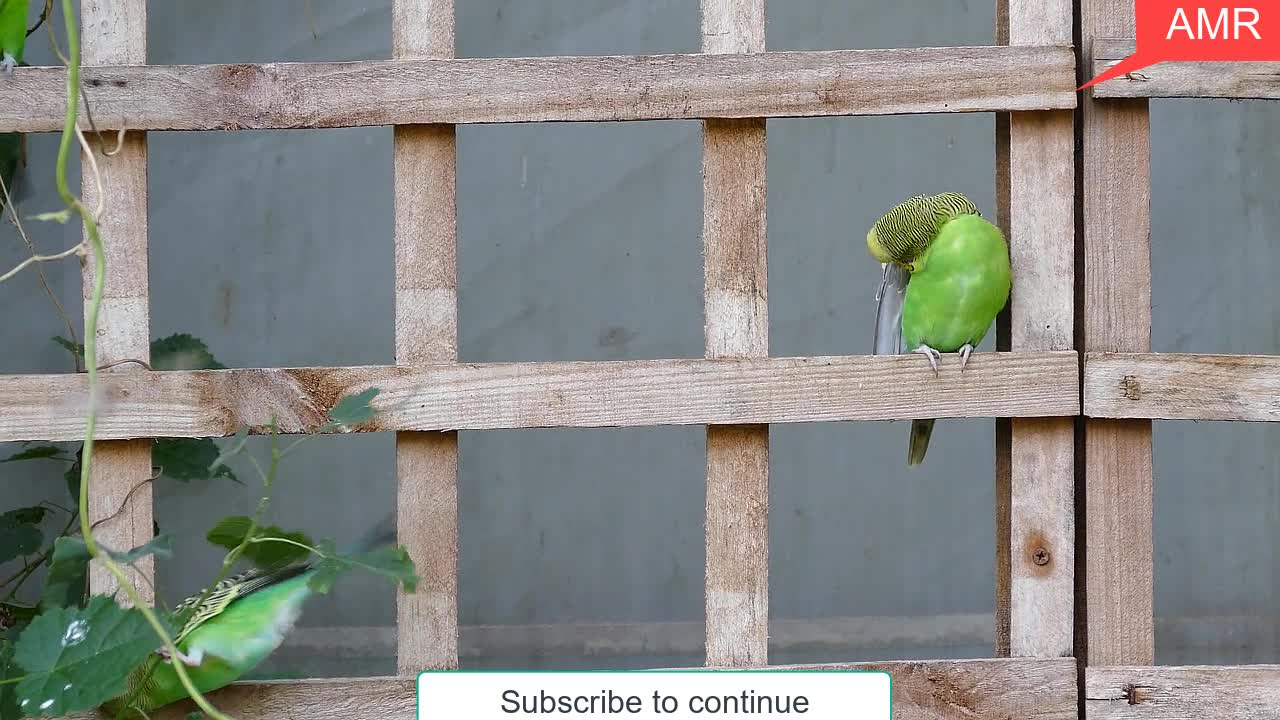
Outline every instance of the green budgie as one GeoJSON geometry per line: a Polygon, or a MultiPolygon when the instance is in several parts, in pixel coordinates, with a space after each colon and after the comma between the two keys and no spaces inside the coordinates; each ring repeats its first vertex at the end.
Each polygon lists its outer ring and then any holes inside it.
{"type": "MultiPolygon", "coordinates": [[[[973,350],[980,343],[1009,298],[1012,279],[1007,243],[999,229],[981,217],[974,203],[959,193],[914,197],[900,204],[876,222],[867,235],[868,250],[885,268],[878,300],[875,348],[876,354],[896,354],[905,351],[924,354],[936,376],[942,353],[959,352],[962,373],[973,350]]],[[[935,420],[913,420],[907,464],[914,467],[924,460],[935,420]]]]}
{"type": "MultiPolygon", "coordinates": [[[[0,0],[0,74],[6,77],[12,75],[13,70],[22,60],[27,32],[27,21],[29,0],[0,0]]],[[[0,177],[12,198],[15,193],[15,181],[18,169],[23,162],[25,151],[25,137],[19,133],[0,133],[0,177]]],[[[0,193],[0,210],[4,210],[5,202],[4,193],[0,193]]]]}
{"type": "MultiPolygon", "coordinates": [[[[257,666],[278,648],[301,613],[304,602],[312,593],[306,584],[316,570],[304,563],[272,571],[252,569],[219,583],[205,601],[195,610],[175,638],[179,653],[178,661],[183,662],[195,687],[203,693],[226,686],[257,666]]],[[[159,660],[144,664],[129,677],[127,693],[104,704],[103,709],[115,716],[126,710],[140,710],[145,713],[187,697],[166,650],[162,647],[157,653],[159,660]]],[[[190,610],[201,593],[180,603],[174,610],[174,616],[190,610]]],[[[127,712],[122,717],[144,717],[136,712],[127,712]]]]}

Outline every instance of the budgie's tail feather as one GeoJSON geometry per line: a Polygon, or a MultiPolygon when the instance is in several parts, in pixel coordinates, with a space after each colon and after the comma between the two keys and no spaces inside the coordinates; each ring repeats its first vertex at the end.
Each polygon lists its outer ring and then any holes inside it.
{"type": "Polygon", "coordinates": [[[913,467],[921,464],[925,457],[935,422],[933,419],[912,420],[908,459],[908,466],[913,467]]]}

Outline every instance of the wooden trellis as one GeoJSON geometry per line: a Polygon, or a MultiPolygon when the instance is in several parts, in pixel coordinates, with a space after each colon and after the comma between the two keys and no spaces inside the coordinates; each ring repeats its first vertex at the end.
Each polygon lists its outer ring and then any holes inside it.
{"type": "MultiPolygon", "coordinates": [[[[96,518],[116,514],[129,489],[151,469],[148,437],[216,437],[278,418],[285,433],[317,426],[339,396],[376,385],[378,415],[364,430],[397,432],[398,531],[424,578],[417,594],[399,596],[398,677],[239,684],[216,694],[216,703],[240,717],[382,718],[410,716],[416,670],[457,668],[457,431],[500,428],[707,425],[706,645],[708,666],[766,667],[768,639],[768,426],[774,423],[997,416],[997,623],[997,659],[832,664],[888,670],[892,675],[899,718],[1066,718],[1177,717],[1280,706],[1280,669],[1146,668],[1152,663],[1150,419],[1154,417],[1277,420],[1275,397],[1280,359],[1150,355],[1148,109],[1142,96],[1280,96],[1274,81],[1223,82],[1221,69],[1174,64],[1145,70],[1143,82],[1115,79],[1078,98],[1072,0],[999,0],[996,46],[814,52],[765,52],[765,0],[701,0],[703,53],[691,55],[454,59],[454,0],[394,0],[392,60],[372,62],[146,66],[146,0],[83,0],[84,83],[99,127],[131,129],[119,155],[99,158],[111,202],[102,226],[110,273],[103,309],[100,363],[147,356],[149,333],[145,131],[395,125],[396,366],[148,372],[124,365],[105,373],[92,511],[96,518]],[[706,358],[620,362],[458,364],[454,124],[465,123],[703,119],[706,358]],[[1010,312],[1000,327],[1001,353],[984,353],[962,375],[949,368],[936,380],[921,361],[907,357],[769,358],[765,202],[766,118],[954,112],[997,112],[997,216],[1009,237],[1015,278],[1010,312]],[[1087,488],[1085,575],[1076,582],[1075,507],[1079,470],[1087,488]],[[1082,253],[1076,246],[1077,183],[1082,178],[1082,253]],[[1083,706],[1073,653],[1089,662],[1083,706]],[[1084,466],[1079,469],[1076,422],[1084,406],[1084,466]]],[[[0,441],[79,439],[87,386],[83,375],[0,376],[0,441]]],[[[61,68],[23,68],[0,82],[0,131],[53,131],[62,126],[65,73],[61,68]]],[[[1084,70],[1096,71],[1125,48],[1102,37],[1132,37],[1132,0],[1081,0],[1084,70]]],[[[144,488],[100,532],[115,547],[139,545],[151,535],[151,496],[144,488]]],[[[110,592],[109,577],[93,573],[93,591],[110,592]]]]}

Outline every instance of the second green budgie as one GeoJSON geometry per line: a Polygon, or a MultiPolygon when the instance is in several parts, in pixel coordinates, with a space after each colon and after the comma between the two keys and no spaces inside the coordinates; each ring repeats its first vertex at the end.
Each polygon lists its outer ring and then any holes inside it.
{"type": "MultiPolygon", "coordinates": [[[[959,353],[962,372],[974,348],[982,341],[995,319],[1008,301],[1012,280],[1007,242],[998,228],[983,218],[970,200],[957,192],[914,197],[898,205],[877,221],[867,235],[868,252],[884,265],[884,278],[877,300],[876,354],[908,352],[924,354],[936,376],[942,353],[959,353]]],[[[933,429],[934,419],[913,420],[907,464],[914,467],[923,461],[933,429]]]]}
{"type": "Polygon", "coordinates": [[[161,650],[156,660],[137,669],[129,679],[126,695],[104,704],[103,708],[114,716],[135,717],[184,698],[188,696],[173,667],[172,662],[183,662],[195,687],[203,693],[224,687],[253,669],[278,648],[301,613],[305,601],[312,593],[307,583],[316,570],[308,565],[293,565],[272,571],[252,569],[219,583],[200,606],[192,610],[200,595],[189,598],[175,608],[174,616],[189,613],[189,617],[175,638],[181,656],[175,660],[161,650]]]}

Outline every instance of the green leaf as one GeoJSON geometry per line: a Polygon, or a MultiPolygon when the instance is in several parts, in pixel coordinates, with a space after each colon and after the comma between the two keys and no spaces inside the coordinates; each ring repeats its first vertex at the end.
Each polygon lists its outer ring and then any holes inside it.
{"type": "Polygon", "coordinates": [[[161,468],[164,476],[186,483],[195,480],[208,480],[219,477],[225,477],[236,482],[240,482],[228,466],[220,465],[212,469],[214,461],[218,459],[219,450],[211,438],[164,438],[156,440],[152,452],[152,464],[161,468]]]}
{"type": "Polygon", "coordinates": [[[159,557],[168,558],[172,556],[172,539],[166,535],[156,535],[151,541],[125,552],[108,551],[109,555],[119,563],[130,564],[149,555],[155,555],[159,557]]]}
{"type": "Polygon", "coordinates": [[[33,506],[9,511],[0,515],[0,521],[9,520],[20,524],[39,525],[44,519],[49,510],[45,507],[41,506],[33,506]]]}
{"type": "Polygon", "coordinates": [[[206,717],[204,713],[200,711],[192,711],[185,716],[185,720],[205,720],[206,717]]]}
{"type": "Polygon", "coordinates": [[[84,348],[83,344],[74,342],[66,338],[60,336],[56,336],[50,339],[65,349],[74,356],[82,359],[84,355],[84,348]]]}
{"type": "Polygon", "coordinates": [[[329,413],[330,420],[340,425],[348,427],[355,426],[368,421],[374,416],[374,411],[370,404],[371,400],[380,392],[380,388],[370,388],[360,393],[343,397],[329,413]]]}
{"type": "Polygon", "coordinates": [[[7,513],[0,517],[0,563],[2,563],[37,552],[42,545],[44,537],[40,528],[25,522],[20,522],[7,513]]]}
{"type": "Polygon", "coordinates": [[[38,459],[70,459],[63,456],[63,452],[60,448],[50,445],[40,445],[26,448],[8,457],[0,462],[9,462],[38,459]]]}
{"type": "MultiPolygon", "coordinates": [[[[17,704],[15,684],[10,683],[0,685],[0,718],[7,720],[11,718],[18,718],[22,716],[17,704]]],[[[0,646],[0,681],[19,677],[23,674],[21,670],[13,660],[14,644],[4,641],[0,646]]]]}
{"type": "Polygon", "coordinates": [[[180,333],[151,341],[150,347],[151,365],[154,370],[185,370],[208,369],[224,369],[225,367],[214,358],[203,341],[189,334],[180,333]]]}
{"type": "Polygon", "coordinates": [[[414,593],[420,578],[416,574],[414,564],[403,546],[380,548],[371,552],[348,556],[337,553],[332,541],[324,540],[318,550],[325,557],[316,564],[316,572],[307,585],[314,591],[321,594],[327,593],[340,575],[349,570],[357,568],[386,577],[403,586],[406,592],[414,593]]]}
{"type": "Polygon", "coordinates": [[[209,472],[211,473],[224,466],[228,460],[241,452],[246,444],[249,431],[248,425],[242,427],[233,437],[232,442],[222,450],[208,467],[209,472]]]}
{"type": "Polygon", "coordinates": [[[160,642],[140,611],[122,608],[109,596],[97,595],[92,598],[86,608],[54,608],[37,617],[22,634],[16,645],[14,658],[29,676],[17,685],[16,694],[20,711],[29,716],[40,715],[54,717],[93,708],[126,691],[126,677],[149,657],[160,642]]]}
{"type": "MultiPolygon", "coordinates": [[[[241,557],[260,567],[273,568],[304,560],[310,555],[310,550],[285,542],[268,542],[251,542],[242,552],[241,557]]],[[[245,540],[252,520],[246,516],[230,516],[222,519],[206,536],[210,543],[231,550],[237,547],[245,540]]],[[[252,539],[283,539],[302,544],[309,548],[314,546],[313,540],[304,533],[295,531],[287,531],[275,526],[264,526],[256,528],[252,539]]]]}
{"type": "Polygon", "coordinates": [[[51,564],[46,576],[41,601],[42,607],[79,606],[84,600],[87,578],[87,572],[90,555],[84,542],[80,538],[60,537],[55,540],[51,564]]]}
{"type": "Polygon", "coordinates": [[[40,213],[29,217],[28,219],[43,222],[52,221],[64,224],[69,221],[71,214],[70,210],[64,209],[65,210],[40,213]]]}

